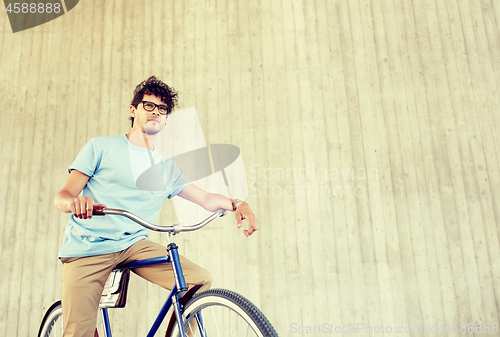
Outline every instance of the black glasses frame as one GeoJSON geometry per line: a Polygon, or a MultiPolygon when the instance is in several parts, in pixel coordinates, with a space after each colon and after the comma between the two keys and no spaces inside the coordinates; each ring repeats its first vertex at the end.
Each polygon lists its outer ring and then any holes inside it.
{"type": "Polygon", "coordinates": [[[141,101],[141,102],[143,105],[143,107],[146,111],[151,112],[155,110],[158,106],[158,112],[163,115],[167,115],[171,113],[172,112],[172,108],[170,106],[164,105],[158,105],[153,102],[147,101],[141,101]],[[154,105],[154,108],[150,110],[146,108],[145,103],[152,104],[154,105]],[[165,107],[167,111],[166,113],[162,113],[160,109],[160,107],[165,107]]]}

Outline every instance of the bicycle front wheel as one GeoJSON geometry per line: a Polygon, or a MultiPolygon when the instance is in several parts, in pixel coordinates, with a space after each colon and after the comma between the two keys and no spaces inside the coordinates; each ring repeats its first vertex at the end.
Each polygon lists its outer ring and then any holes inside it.
{"type": "MultiPolygon", "coordinates": [[[[258,308],[247,299],[240,295],[230,291],[222,289],[211,289],[200,294],[189,301],[184,307],[183,314],[184,325],[188,336],[215,337],[227,337],[236,336],[241,337],[245,336],[252,337],[278,337],[277,333],[267,319],[258,308]]],[[[177,323],[173,329],[171,337],[180,337],[177,323]]]]}

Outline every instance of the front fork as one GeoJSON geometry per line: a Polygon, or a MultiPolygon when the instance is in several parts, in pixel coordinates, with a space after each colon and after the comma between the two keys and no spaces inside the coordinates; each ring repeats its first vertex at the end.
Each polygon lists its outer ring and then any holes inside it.
{"type": "MultiPolygon", "coordinates": [[[[189,297],[191,292],[196,291],[199,286],[195,286],[187,295],[186,293],[188,289],[183,274],[178,253],[177,247],[174,242],[171,242],[167,247],[172,265],[176,282],[177,289],[179,289],[173,297],[173,304],[179,331],[181,332],[181,336],[187,336],[184,324],[180,305],[181,299],[185,294],[189,297]]],[[[200,313],[196,313],[195,317],[201,337],[206,337],[206,332],[203,325],[203,321],[200,313]]]]}
{"type": "Polygon", "coordinates": [[[174,294],[173,299],[173,304],[179,331],[181,332],[181,336],[186,336],[186,333],[182,317],[181,309],[180,304],[180,300],[187,290],[187,285],[184,278],[181,266],[178,252],[178,248],[175,243],[171,241],[167,247],[168,254],[170,258],[173,269],[176,285],[178,291],[174,294]]]}

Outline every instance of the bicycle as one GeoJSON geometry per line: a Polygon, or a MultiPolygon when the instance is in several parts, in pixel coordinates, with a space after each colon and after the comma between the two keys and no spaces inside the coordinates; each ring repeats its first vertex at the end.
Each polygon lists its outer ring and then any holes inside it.
{"type": "MultiPolygon", "coordinates": [[[[231,291],[223,289],[210,289],[199,294],[193,294],[199,288],[193,287],[188,291],[179,260],[178,248],[173,240],[173,236],[181,232],[192,231],[202,228],[214,219],[225,215],[225,210],[219,210],[201,222],[193,226],[174,225],[170,226],[159,226],[145,221],[133,214],[125,210],[101,208],[94,210],[94,215],[116,215],[123,216],[151,230],[168,233],[167,255],[143,260],[134,261],[113,270],[108,278],[103,294],[104,301],[100,302],[100,310],[103,323],[103,332],[105,337],[111,337],[111,328],[109,319],[108,308],[125,307],[128,282],[127,276],[130,269],[162,263],[172,263],[175,279],[175,284],[147,335],[151,337],[155,335],[172,305],[173,311],[167,326],[166,337],[195,336],[205,337],[220,336],[240,336],[279,337],[268,320],[257,307],[244,297],[231,291]]],[[[38,333],[38,337],[62,336],[64,325],[62,317],[62,307],[60,300],[53,303],[44,315],[38,333]]],[[[94,336],[100,336],[96,327],[94,336]]]]}

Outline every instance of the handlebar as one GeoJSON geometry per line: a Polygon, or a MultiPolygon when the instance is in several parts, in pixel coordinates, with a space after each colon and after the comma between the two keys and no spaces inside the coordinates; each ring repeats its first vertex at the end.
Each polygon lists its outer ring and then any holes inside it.
{"type": "Polygon", "coordinates": [[[191,231],[197,230],[203,227],[216,218],[224,216],[227,211],[223,209],[219,209],[204,220],[199,223],[195,225],[187,226],[182,226],[178,224],[175,224],[171,226],[159,226],[148,222],[144,220],[130,212],[123,210],[106,208],[102,206],[94,207],[93,214],[98,216],[103,215],[118,215],[123,216],[127,218],[148,229],[159,232],[169,232],[175,234],[182,232],[191,231]]]}

